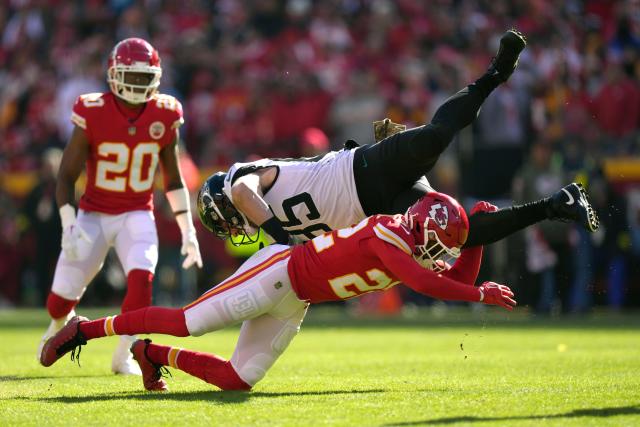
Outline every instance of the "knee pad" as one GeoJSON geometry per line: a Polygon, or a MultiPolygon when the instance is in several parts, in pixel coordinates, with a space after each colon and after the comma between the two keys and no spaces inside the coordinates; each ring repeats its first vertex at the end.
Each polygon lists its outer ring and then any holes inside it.
{"type": "Polygon", "coordinates": [[[158,261],[158,244],[154,242],[145,243],[139,242],[130,247],[125,260],[121,260],[127,274],[133,270],[139,269],[140,270],[145,270],[150,272],[154,272],[158,261]]]}
{"type": "Polygon", "coordinates": [[[79,300],[83,294],[89,281],[86,272],[79,268],[68,265],[58,265],[51,291],[61,297],[68,300],[79,300]]]}

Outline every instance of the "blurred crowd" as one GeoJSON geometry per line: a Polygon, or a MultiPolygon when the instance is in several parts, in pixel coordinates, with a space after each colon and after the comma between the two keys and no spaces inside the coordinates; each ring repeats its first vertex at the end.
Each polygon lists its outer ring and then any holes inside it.
{"type": "MultiPolygon", "coordinates": [[[[516,26],[529,40],[516,73],[487,99],[475,124],[462,131],[429,177],[436,189],[456,196],[468,206],[480,198],[504,206],[546,196],[574,179],[586,184],[602,220],[601,232],[590,235],[570,224],[544,223],[489,248],[481,276],[510,284],[518,293],[520,302],[538,313],[586,312],[595,304],[617,308],[640,305],[640,1],[516,0],[328,0],[192,1],[164,0],[129,1],[0,0],[0,254],[0,301],[11,304],[42,305],[59,250],[59,223],[54,198],[56,164],[73,128],[69,119],[72,103],[79,94],[106,90],[106,58],[116,41],[133,36],[146,38],[159,50],[163,69],[161,91],[176,96],[183,104],[186,122],[182,132],[184,147],[203,176],[238,161],[261,157],[292,157],[339,149],[348,138],[363,144],[373,142],[372,121],[386,117],[410,127],[427,123],[440,102],[485,72],[504,30],[516,26]]],[[[171,223],[160,196],[156,197],[162,254],[156,277],[157,303],[180,304],[232,270],[237,262],[220,243],[203,233],[199,235],[207,268],[195,278],[182,273],[178,266],[179,234],[176,226],[161,227],[163,215],[171,223]]],[[[125,282],[116,268],[106,268],[85,300],[107,302],[125,282]]]]}

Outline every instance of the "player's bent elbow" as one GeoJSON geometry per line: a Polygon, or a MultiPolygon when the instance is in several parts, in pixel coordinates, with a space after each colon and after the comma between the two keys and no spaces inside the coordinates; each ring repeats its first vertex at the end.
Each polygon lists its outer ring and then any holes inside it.
{"type": "Polygon", "coordinates": [[[245,201],[249,199],[249,196],[253,193],[249,186],[242,182],[236,182],[231,188],[231,193],[232,199],[234,203],[241,206],[245,201]]]}

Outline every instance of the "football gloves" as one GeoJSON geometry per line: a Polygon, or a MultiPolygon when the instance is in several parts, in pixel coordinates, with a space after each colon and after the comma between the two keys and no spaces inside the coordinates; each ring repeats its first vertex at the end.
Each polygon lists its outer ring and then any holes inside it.
{"type": "Polygon", "coordinates": [[[390,136],[402,131],[406,130],[406,125],[394,123],[389,118],[385,118],[385,119],[373,122],[374,132],[375,141],[378,142],[390,136]]]}
{"type": "Polygon", "coordinates": [[[59,209],[63,229],[61,243],[62,250],[66,258],[70,261],[80,261],[86,259],[91,250],[92,240],[86,232],[77,224],[76,217],[75,208],[69,204],[66,204],[59,209]]]}
{"type": "Polygon", "coordinates": [[[182,233],[182,240],[181,255],[186,256],[182,264],[182,269],[187,269],[195,264],[201,269],[203,265],[198,242],[196,236],[195,229],[192,228],[182,233]]]}
{"type": "Polygon", "coordinates": [[[472,208],[470,212],[470,215],[472,215],[479,212],[494,212],[498,210],[498,207],[488,202],[484,201],[478,201],[472,208]]]}
{"type": "Polygon", "coordinates": [[[182,269],[187,269],[196,264],[200,269],[203,265],[195,230],[192,219],[188,189],[181,187],[176,189],[166,192],[167,199],[175,216],[176,221],[181,231],[182,239],[181,253],[185,258],[182,265],[182,269]]]}
{"type": "Polygon", "coordinates": [[[506,309],[511,311],[517,303],[511,298],[515,296],[509,287],[492,282],[486,281],[479,286],[480,294],[481,292],[480,302],[490,305],[498,305],[506,309]]]}

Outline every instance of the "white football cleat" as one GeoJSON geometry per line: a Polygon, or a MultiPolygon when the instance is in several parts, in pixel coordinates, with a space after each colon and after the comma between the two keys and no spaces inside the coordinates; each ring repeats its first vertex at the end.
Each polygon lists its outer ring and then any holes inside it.
{"type": "Polygon", "coordinates": [[[71,312],[65,317],[57,319],[52,319],[48,328],[42,337],[37,349],[36,359],[39,363],[43,347],[46,341],[64,327],[69,320],[76,315],[75,310],[71,310],[71,312]]]}
{"type": "Polygon", "coordinates": [[[120,340],[112,358],[112,370],[115,374],[128,375],[137,375],[141,377],[142,373],[138,363],[133,359],[133,355],[129,350],[133,342],[138,338],[134,336],[125,335],[120,336],[120,340]]]}

